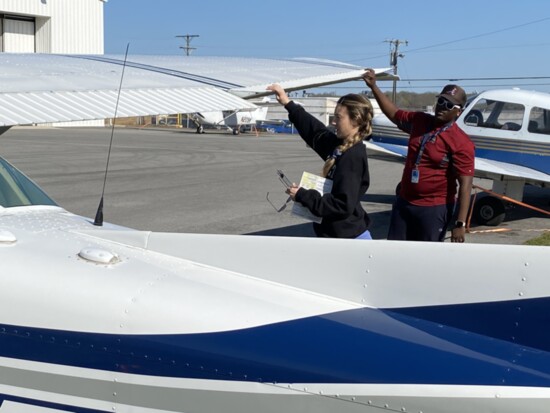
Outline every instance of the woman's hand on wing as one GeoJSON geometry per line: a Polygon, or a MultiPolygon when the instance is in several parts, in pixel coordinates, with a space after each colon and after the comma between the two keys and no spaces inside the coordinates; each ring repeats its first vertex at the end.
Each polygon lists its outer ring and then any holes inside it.
{"type": "Polygon", "coordinates": [[[273,84],[269,86],[266,89],[271,91],[274,92],[277,100],[283,106],[290,102],[290,99],[282,86],[278,84],[273,84]]]}

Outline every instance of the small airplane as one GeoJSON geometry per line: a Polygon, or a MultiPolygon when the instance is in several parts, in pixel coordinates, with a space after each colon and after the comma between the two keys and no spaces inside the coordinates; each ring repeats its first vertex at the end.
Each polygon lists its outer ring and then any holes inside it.
{"type": "MultiPolygon", "coordinates": [[[[457,120],[459,127],[465,131],[476,145],[475,176],[493,180],[493,193],[502,195],[508,200],[522,201],[525,183],[550,188],[550,94],[516,89],[490,90],[481,93],[469,100],[465,109],[457,120]]],[[[366,143],[368,149],[374,153],[405,159],[407,151],[408,134],[400,130],[383,115],[374,118],[372,140],[366,143]]],[[[505,219],[505,202],[494,196],[485,196],[477,199],[474,204],[473,217],[480,225],[498,225],[505,219]]]]}
{"type": "MultiPolygon", "coordinates": [[[[160,233],[133,230],[110,224],[98,225],[59,206],[18,169],[0,157],[0,413],[115,412],[125,413],[178,412],[194,413],[311,412],[457,412],[546,413],[550,399],[550,332],[546,307],[550,305],[550,257],[546,247],[475,245],[251,236],[160,233]],[[498,254],[498,261],[485,259],[498,254]]],[[[0,118],[6,126],[79,118],[94,119],[102,113],[112,116],[117,95],[93,87],[114,77],[113,67],[100,65],[97,59],[52,57],[59,67],[46,56],[30,56],[19,66],[0,54],[3,64],[0,76],[0,118]],[[38,86],[43,80],[26,77],[31,71],[52,80],[49,89],[26,90],[26,82],[38,86]],[[82,71],[92,78],[88,83],[83,73],[77,90],[62,89],[82,71]]],[[[209,105],[217,110],[234,110],[246,103],[209,89],[199,92],[185,86],[172,90],[154,74],[155,83],[165,85],[161,92],[142,88],[121,93],[121,113],[164,112],[169,105],[175,112],[194,111],[209,105]]],[[[245,69],[246,63],[240,60],[228,67],[245,69]]],[[[274,75],[271,81],[285,81],[274,75]]]]}
{"type": "Polygon", "coordinates": [[[258,121],[262,121],[266,120],[268,109],[267,105],[253,110],[219,111],[196,113],[190,115],[190,119],[194,122],[197,127],[196,132],[200,134],[205,132],[205,126],[212,127],[218,129],[225,129],[231,131],[234,135],[238,135],[247,128],[252,129],[256,127],[258,121]]]}

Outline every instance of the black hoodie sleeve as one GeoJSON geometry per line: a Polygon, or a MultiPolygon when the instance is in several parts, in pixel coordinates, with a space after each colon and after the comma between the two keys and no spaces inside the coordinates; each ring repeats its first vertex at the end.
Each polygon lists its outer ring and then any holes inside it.
{"type": "Polygon", "coordinates": [[[336,135],[329,130],[323,123],[309,113],[301,106],[290,100],[285,107],[289,114],[289,120],[293,123],[303,140],[324,160],[325,160],[332,154],[334,150],[340,143],[336,135]]]}

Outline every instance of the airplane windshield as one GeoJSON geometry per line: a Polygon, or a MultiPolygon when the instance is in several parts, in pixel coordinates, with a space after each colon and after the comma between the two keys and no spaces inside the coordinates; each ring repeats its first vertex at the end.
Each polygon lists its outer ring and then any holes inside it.
{"type": "Polygon", "coordinates": [[[56,206],[57,204],[50,198],[33,182],[4,159],[0,157],[0,206],[5,208],[21,206],[38,205],[51,205],[56,206]]]}

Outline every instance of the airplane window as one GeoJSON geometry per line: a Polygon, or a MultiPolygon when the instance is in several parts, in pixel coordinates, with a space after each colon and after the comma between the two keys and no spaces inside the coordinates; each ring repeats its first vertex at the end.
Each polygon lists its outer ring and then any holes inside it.
{"type": "Polygon", "coordinates": [[[502,107],[498,116],[496,119],[497,123],[501,125],[501,129],[505,130],[516,131],[520,130],[522,125],[523,120],[525,111],[525,107],[520,104],[506,102],[502,102],[502,107]]]}
{"type": "Polygon", "coordinates": [[[492,100],[480,99],[467,114],[465,118],[465,123],[469,125],[478,126],[488,128],[516,131],[520,130],[522,125],[525,109],[523,105],[514,103],[492,100]]]}
{"type": "Polygon", "coordinates": [[[545,109],[536,107],[532,107],[529,117],[528,132],[534,133],[550,135],[550,109],[545,109]]]}
{"type": "Polygon", "coordinates": [[[33,182],[18,170],[2,158],[0,158],[0,205],[6,208],[19,206],[38,205],[56,205],[56,203],[50,198],[33,182]]]}
{"type": "Polygon", "coordinates": [[[488,127],[485,125],[485,121],[489,116],[493,110],[495,101],[489,101],[485,99],[480,99],[468,112],[465,117],[465,123],[472,126],[477,126],[488,127]]]}

